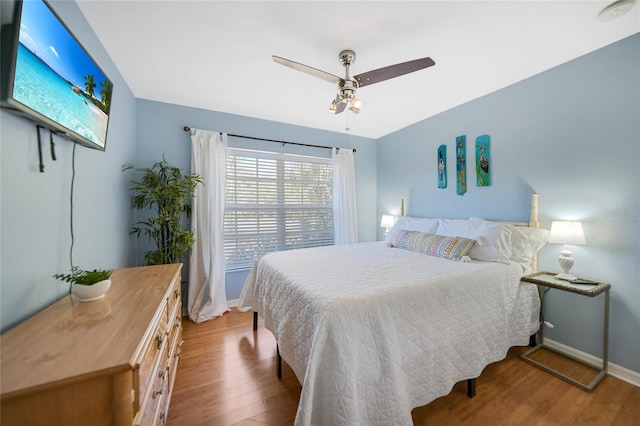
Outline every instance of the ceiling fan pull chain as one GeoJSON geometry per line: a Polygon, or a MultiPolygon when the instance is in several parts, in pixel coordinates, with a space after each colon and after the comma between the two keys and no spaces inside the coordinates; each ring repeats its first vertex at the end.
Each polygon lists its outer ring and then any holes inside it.
{"type": "Polygon", "coordinates": [[[345,115],[346,119],[346,121],[345,130],[350,131],[349,122],[349,111],[347,110],[345,115]]]}

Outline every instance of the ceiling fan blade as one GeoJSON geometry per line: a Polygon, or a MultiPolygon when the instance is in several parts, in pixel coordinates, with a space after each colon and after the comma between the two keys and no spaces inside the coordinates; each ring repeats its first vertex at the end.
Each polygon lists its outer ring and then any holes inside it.
{"type": "Polygon", "coordinates": [[[435,65],[435,62],[429,57],[422,58],[381,68],[353,76],[353,77],[358,83],[360,87],[366,86],[393,78],[416,71],[435,65]]]}
{"type": "Polygon", "coordinates": [[[280,64],[294,69],[308,74],[322,79],[331,83],[337,84],[344,79],[337,76],[329,73],[306,65],[284,58],[272,54],[273,61],[280,64]]]}

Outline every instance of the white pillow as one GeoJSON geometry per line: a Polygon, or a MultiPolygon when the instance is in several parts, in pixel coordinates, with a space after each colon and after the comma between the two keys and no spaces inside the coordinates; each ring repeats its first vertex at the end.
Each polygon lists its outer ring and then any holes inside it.
{"type": "Polygon", "coordinates": [[[524,235],[528,240],[532,254],[532,255],[536,255],[541,248],[548,242],[550,234],[549,230],[543,228],[527,227],[518,228],[524,235]]]}
{"type": "Polygon", "coordinates": [[[477,238],[477,243],[469,253],[470,257],[480,260],[504,263],[509,264],[512,251],[511,244],[511,230],[508,224],[497,223],[477,218],[470,218],[471,227],[471,231],[477,238]]]}
{"type": "Polygon", "coordinates": [[[389,245],[395,232],[399,230],[416,231],[424,233],[435,234],[439,223],[437,218],[420,218],[404,216],[400,216],[398,220],[385,238],[385,242],[389,245]]]}
{"type": "Polygon", "coordinates": [[[497,223],[478,218],[470,218],[469,220],[457,219],[440,219],[437,234],[449,236],[460,236],[478,241],[471,249],[468,255],[473,259],[484,261],[497,262],[508,264],[510,263],[511,249],[511,230],[507,224],[497,223]]]}
{"type": "Polygon", "coordinates": [[[469,220],[465,219],[444,219],[440,218],[438,222],[437,234],[449,236],[461,236],[465,233],[467,233],[470,226],[469,220]]]}
{"type": "Polygon", "coordinates": [[[533,254],[529,240],[522,230],[527,228],[510,225],[510,228],[512,232],[511,237],[511,243],[512,253],[510,259],[515,262],[521,265],[523,269],[523,273],[527,274],[531,273],[531,262],[534,254],[533,254]]]}
{"type": "Polygon", "coordinates": [[[521,230],[527,228],[510,225],[509,226],[512,232],[511,235],[511,241],[512,253],[510,259],[518,263],[530,263],[533,256],[531,245],[528,238],[521,230]]]}
{"type": "Polygon", "coordinates": [[[511,260],[520,264],[523,268],[524,275],[532,272],[531,267],[532,258],[536,255],[540,248],[542,248],[548,240],[549,236],[549,231],[541,228],[521,227],[511,226],[512,233],[511,237],[512,247],[512,251],[511,260]]]}

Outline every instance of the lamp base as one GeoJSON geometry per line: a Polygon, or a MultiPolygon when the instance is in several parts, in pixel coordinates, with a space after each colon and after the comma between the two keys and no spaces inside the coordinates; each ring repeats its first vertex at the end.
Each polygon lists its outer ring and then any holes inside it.
{"type": "Polygon", "coordinates": [[[555,278],[568,281],[572,281],[576,279],[577,279],[577,277],[570,274],[564,273],[560,273],[556,275],[555,278]]]}
{"type": "Polygon", "coordinates": [[[568,249],[567,245],[565,245],[558,259],[559,264],[563,272],[556,275],[557,280],[558,279],[570,281],[577,278],[569,273],[569,272],[574,264],[574,260],[572,252],[568,249]]]}

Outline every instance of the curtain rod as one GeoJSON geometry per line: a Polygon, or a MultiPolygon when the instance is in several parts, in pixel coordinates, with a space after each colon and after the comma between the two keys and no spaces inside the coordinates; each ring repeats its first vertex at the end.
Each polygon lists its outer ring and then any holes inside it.
{"type": "MultiPolygon", "coordinates": [[[[241,138],[254,140],[272,142],[284,144],[288,144],[300,146],[310,147],[317,148],[332,149],[333,147],[309,144],[305,144],[301,143],[270,139],[234,134],[229,133],[228,136],[241,138]]],[[[191,128],[188,126],[183,126],[184,131],[191,131],[191,128]]],[[[357,149],[353,148],[353,152],[355,153],[357,149]]],[[[348,149],[347,147],[342,149],[348,149]]],[[[341,148],[336,148],[339,149],[341,148]]]]}

